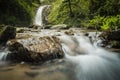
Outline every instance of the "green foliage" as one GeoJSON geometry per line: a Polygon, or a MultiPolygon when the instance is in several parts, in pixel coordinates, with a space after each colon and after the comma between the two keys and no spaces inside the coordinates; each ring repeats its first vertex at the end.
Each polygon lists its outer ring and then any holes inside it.
{"type": "Polygon", "coordinates": [[[49,17],[49,22],[55,24],[61,24],[59,23],[63,24],[63,23],[71,25],[75,25],[79,24],[82,20],[86,18],[89,12],[88,8],[90,8],[86,5],[89,5],[89,1],[79,0],[71,0],[71,4],[73,15],[73,17],[70,16],[70,14],[69,5],[67,0],[56,0],[52,5],[52,9],[50,14],[49,17]]]}
{"type": "Polygon", "coordinates": [[[0,25],[0,38],[2,33],[6,28],[6,26],[2,25],[0,25]]]}
{"type": "Polygon", "coordinates": [[[37,4],[39,3],[36,3],[37,0],[32,1],[34,0],[1,0],[0,3],[0,16],[1,14],[0,19],[0,23],[3,24],[18,25],[29,25],[33,20],[34,15],[35,13],[36,7],[40,6],[37,4]]]}
{"type": "MultiPolygon", "coordinates": [[[[115,16],[119,14],[120,14],[120,1],[118,0],[70,0],[71,2],[71,6],[73,14],[72,18],[71,16],[70,18],[70,12],[68,2],[68,0],[55,0],[52,4],[52,8],[51,12],[49,16],[49,22],[53,24],[58,24],[62,23],[63,25],[63,23],[73,26],[73,25],[78,26],[76,25],[81,26],[86,26],[88,27],[89,25],[93,27],[96,26],[94,27],[100,28],[98,27],[103,26],[103,22],[101,21],[105,20],[103,19],[108,17],[106,16],[115,16]],[[89,21],[90,19],[90,23],[89,21]]],[[[104,23],[106,27],[102,27],[102,29],[107,28],[107,23],[111,22],[109,21],[104,23]]]]}
{"type": "Polygon", "coordinates": [[[120,15],[116,15],[118,16],[109,16],[104,19],[103,24],[101,27],[102,30],[112,30],[110,29],[117,30],[119,27],[120,29],[120,15]]]}
{"type": "Polygon", "coordinates": [[[120,28],[120,15],[116,15],[118,16],[109,16],[105,17],[95,16],[94,19],[90,20],[89,26],[95,27],[99,28],[98,27],[102,29],[103,30],[115,30],[119,28],[120,28]]]}
{"type": "Polygon", "coordinates": [[[96,15],[105,16],[109,16],[118,15],[116,14],[120,13],[120,7],[119,9],[120,5],[120,4],[119,0],[91,0],[90,9],[90,13],[92,16],[96,15]]]}
{"type": "Polygon", "coordinates": [[[96,16],[91,20],[90,19],[89,26],[90,26],[98,28],[103,25],[103,23],[104,17],[96,16]]]}

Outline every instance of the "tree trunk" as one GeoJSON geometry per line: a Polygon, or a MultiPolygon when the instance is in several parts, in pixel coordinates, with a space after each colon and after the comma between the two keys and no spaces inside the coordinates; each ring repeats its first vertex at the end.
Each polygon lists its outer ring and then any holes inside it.
{"type": "Polygon", "coordinates": [[[73,17],[74,15],[72,11],[71,2],[71,0],[68,0],[69,7],[70,13],[70,17],[73,17]]]}

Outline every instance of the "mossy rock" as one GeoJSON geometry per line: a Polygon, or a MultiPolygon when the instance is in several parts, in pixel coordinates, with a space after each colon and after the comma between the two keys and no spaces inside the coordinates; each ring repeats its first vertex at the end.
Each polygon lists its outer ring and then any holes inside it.
{"type": "Polygon", "coordinates": [[[36,63],[40,63],[45,61],[59,58],[63,58],[64,57],[64,53],[62,49],[62,47],[58,38],[54,36],[45,36],[43,37],[34,37],[23,39],[17,39],[9,40],[7,43],[7,44],[9,51],[11,51],[10,55],[9,53],[7,60],[8,59],[14,62],[14,61],[17,62],[25,61],[26,62],[36,63]]]}
{"type": "Polygon", "coordinates": [[[16,35],[16,28],[15,28],[11,26],[0,25],[0,44],[4,44],[10,39],[14,39],[16,35]]]}

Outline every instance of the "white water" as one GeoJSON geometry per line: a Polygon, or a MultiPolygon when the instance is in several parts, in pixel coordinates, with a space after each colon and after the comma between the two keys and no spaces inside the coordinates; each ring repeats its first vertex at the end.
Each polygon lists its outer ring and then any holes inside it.
{"type": "Polygon", "coordinates": [[[41,26],[45,25],[43,23],[43,12],[44,8],[45,8],[49,5],[43,5],[45,6],[40,6],[37,11],[34,22],[35,25],[41,26]]]}
{"type": "Polygon", "coordinates": [[[9,52],[8,49],[3,49],[5,50],[0,51],[0,65],[2,65],[6,64],[6,59],[9,52]]]}
{"type": "Polygon", "coordinates": [[[96,46],[93,46],[90,42],[88,38],[83,36],[77,36],[71,37],[67,36],[63,36],[60,38],[63,43],[62,45],[66,58],[66,59],[75,64],[76,64],[76,68],[75,70],[77,79],[80,80],[120,80],[120,61],[118,57],[119,56],[115,54],[117,53],[110,52],[96,46]],[[78,56],[72,56],[70,55],[74,55],[75,54],[78,56]]]}
{"type": "Polygon", "coordinates": [[[5,49],[0,51],[0,61],[5,61],[7,56],[9,52],[7,48],[5,49]]]}

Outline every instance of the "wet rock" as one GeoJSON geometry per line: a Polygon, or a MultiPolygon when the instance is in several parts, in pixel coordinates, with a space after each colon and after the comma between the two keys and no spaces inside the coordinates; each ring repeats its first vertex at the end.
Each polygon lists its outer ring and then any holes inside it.
{"type": "Polygon", "coordinates": [[[19,33],[16,34],[16,39],[20,39],[31,38],[33,36],[31,34],[19,33]]]}
{"type": "Polygon", "coordinates": [[[49,26],[49,24],[48,17],[50,13],[51,9],[51,5],[48,5],[44,8],[43,13],[43,17],[42,15],[43,18],[44,28],[50,28],[52,26],[49,26]],[[46,26],[47,24],[48,26],[46,26]]]}
{"type": "Polygon", "coordinates": [[[99,36],[101,37],[108,40],[113,40],[120,41],[120,30],[116,30],[118,31],[111,31],[113,32],[107,31],[108,32],[104,32],[99,36]]]}
{"type": "Polygon", "coordinates": [[[1,25],[0,28],[0,44],[5,43],[10,39],[14,39],[16,35],[16,29],[14,27],[10,26],[1,25]]]}
{"type": "Polygon", "coordinates": [[[53,25],[44,25],[44,29],[50,29],[52,26],[53,25]]]}
{"type": "Polygon", "coordinates": [[[104,43],[107,47],[108,45],[111,46],[113,48],[120,48],[120,30],[116,30],[118,31],[106,32],[103,33],[99,36],[104,39],[104,43]]]}
{"type": "Polygon", "coordinates": [[[107,39],[109,40],[113,40],[120,41],[120,30],[116,30],[118,31],[112,31],[112,32],[108,34],[107,39]]]}
{"type": "Polygon", "coordinates": [[[65,34],[70,35],[74,35],[74,31],[72,29],[68,31],[65,31],[65,34]]]}
{"type": "Polygon", "coordinates": [[[33,25],[29,28],[37,29],[42,26],[34,25],[33,25]]]}
{"type": "Polygon", "coordinates": [[[18,28],[16,31],[18,33],[24,33],[25,30],[23,28],[21,29],[18,28]]]}
{"type": "Polygon", "coordinates": [[[113,48],[120,48],[120,41],[111,40],[110,42],[109,40],[109,45],[113,48]]]}
{"type": "Polygon", "coordinates": [[[62,58],[64,55],[62,50],[61,45],[58,38],[54,36],[48,37],[50,36],[45,36],[43,37],[35,37],[23,39],[16,39],[8,41],[8,44],[7,44],[9,48],[9,49],[11,52],[8,57],[8,59],[15,61],[21,61],[32,62],[36,62],[38,63],[53,59],[60,58],[62,58]]]}
{"type": "Polygon", "coordinates": [[[89,33],[85,32],[87,33],[82,34],[85,36],[89,36],[89,33]]]}
{"type": "Polygon", "coordinates": [[[59,25],[55,25],[50,28],[52,29],[68,29],[68,26],[65,24],[57,24],[59,25]]]}

